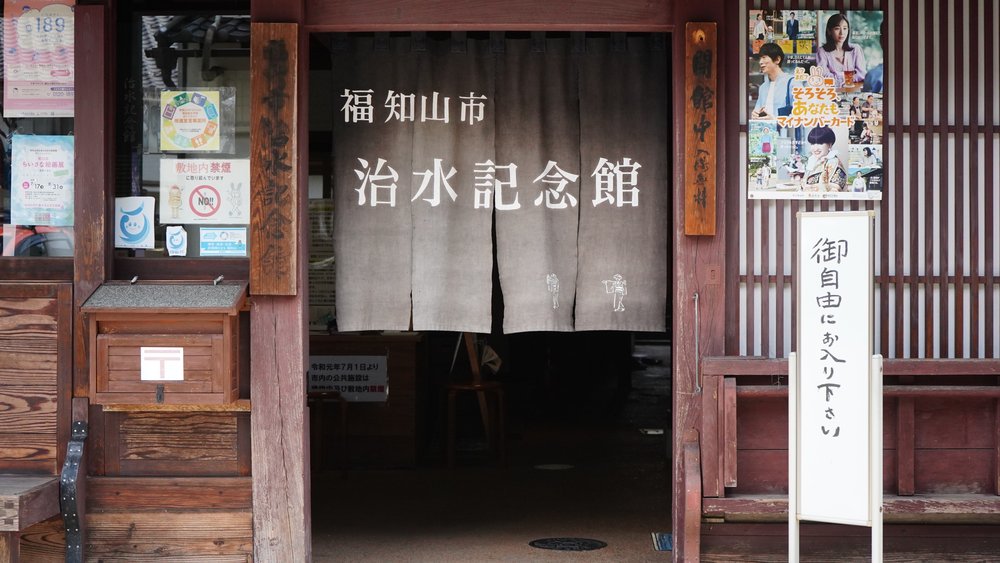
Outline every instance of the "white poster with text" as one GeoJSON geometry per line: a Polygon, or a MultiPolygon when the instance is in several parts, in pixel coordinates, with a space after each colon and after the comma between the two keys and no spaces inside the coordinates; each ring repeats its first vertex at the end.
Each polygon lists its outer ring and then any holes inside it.
{"type": "Polygon", "coordinates": [[[250,210],[250,165],[248,159],[163,159],[160,163],[160,180],[161,192],[159,211],[162,223],[185,224],[201,223],[205,224],[240,225],[249,224],[250,210]]]}

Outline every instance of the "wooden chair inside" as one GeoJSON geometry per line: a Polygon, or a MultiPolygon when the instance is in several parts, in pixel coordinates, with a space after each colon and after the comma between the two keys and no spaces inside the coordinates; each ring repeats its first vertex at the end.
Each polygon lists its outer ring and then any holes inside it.
{"type": "Polygon", "coordinates": [[[503,388],[501,382],[485,380],[482,378],[479,352],[474,333],[463,333],[463,338],[470,364],[472,379],[465,382],[457,382],[446,384],[447,396],[447,460],[449,467],[455,467],[456,415],[456,399],[459,392],[476,392],[480,413],[490,450],[494,453],[501,464],[506,463],[504,420],[505,409],[503,388]],[[496,409],[491,413],[489,395],[493,396],[496,409]]]}

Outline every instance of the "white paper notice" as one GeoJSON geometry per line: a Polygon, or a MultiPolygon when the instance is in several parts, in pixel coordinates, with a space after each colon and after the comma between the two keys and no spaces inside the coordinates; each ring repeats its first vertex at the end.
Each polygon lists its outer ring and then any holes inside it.
{"type": "Polygon", "coordinates": [[[184,381],[184,359],[182,347],[140,347],[140,380],[145,381],[184,381]]]}
{"type": "Polygon", "coordinates": [[[160,180],[161,192],[159,212],[162,222],[188,224],[195,223],[229,225],[249,225],[250,207],[250,168],[248,159],[235,160],[215,159],[161,159],[160,164],[160,180]]]}

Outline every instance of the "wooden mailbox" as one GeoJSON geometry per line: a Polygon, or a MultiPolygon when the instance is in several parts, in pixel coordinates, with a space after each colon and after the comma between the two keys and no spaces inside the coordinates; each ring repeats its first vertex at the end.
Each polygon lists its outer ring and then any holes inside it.
{"type": "Polygon", "coordinates": [[[101,285],[82,307],[88,339],[90,394],[93,404],[227,404],[239,399],[239,313],[247,304],[247,286],[246,282],[202,283],[176,282],[111,282],[101,285]]]}

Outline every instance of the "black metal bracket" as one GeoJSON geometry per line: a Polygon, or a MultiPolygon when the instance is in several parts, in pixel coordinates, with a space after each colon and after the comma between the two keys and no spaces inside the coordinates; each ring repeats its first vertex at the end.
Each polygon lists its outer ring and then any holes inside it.
{"type": "Polygon", "coordinates": [[[62,469],[60,481],[60,505],[66,533],[66,547],[65,562],[70,563],[82,563],[84,559],[84,550],[80,508],[78,502],[79,480],[86,477],[82,464],[82,458],[84,451],[84,443],[88,434],[88,423],[83,421],[76,421],[72,423],[70,440],[67,447],[67,455],[62,469]]]}

